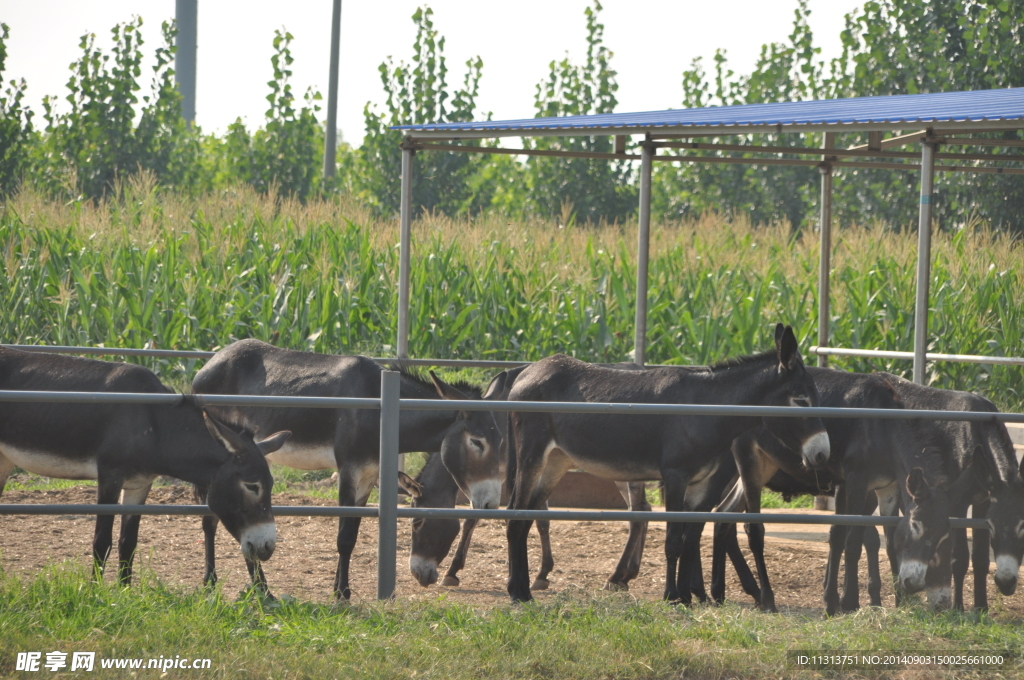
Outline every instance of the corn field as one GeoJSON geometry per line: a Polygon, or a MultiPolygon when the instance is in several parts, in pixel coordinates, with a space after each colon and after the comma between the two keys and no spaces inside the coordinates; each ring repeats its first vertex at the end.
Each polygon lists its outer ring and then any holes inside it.
{"type": "MultiPolygon", "coordinates": [[[[194,349],[218,348],[238,338],[255,337],[290,348],[339,353],[393,354],[397,314],[398,220],[381,220],[359,205],[341,200],[304,204],[242,188],[195,199],[158,191],[143,176],[124,188],[117,201],[58,203],[27,191],[3,204],[0,219],[0,254],[7,275],[0,280],[0,342],[194,349]]],[[[413,227],[410,354],[418,357],[535,360],[559,351],[602,363],[628,359],[633,343],[636,225],[566,226],[543,220],[512,223],[494,216],[471,220],[423,214],[413,227]]],[[[710,215],[695,221],[664,223],[652,226],[647,360],[653,363],[703,364],[769,347],[775,321],[793,324],[804,349],[816,343],[818,240],[813,232],[794,238],[786,225],[754,227],[742,220],[710,215]]],[[[1024,357],[1024,250],[1020,243],[976,224],[934,237],[930,351],[1024,357]]],[[[832,280],[832,345],[893,350],[912,350],[916,235],[860,226],[835,233],[832,280]]],[[[942,363],[931,366],[933,385],[983,392],[1004,409],[1024,409],[1021,368],[942,363]]],[[[832,365],[863,371],[886,370],[908,375],[909,361],[832,360],[832,365]]],[[[197,363],[183,360],[146,361],[158,371],[187,385],[197,363]]]]}

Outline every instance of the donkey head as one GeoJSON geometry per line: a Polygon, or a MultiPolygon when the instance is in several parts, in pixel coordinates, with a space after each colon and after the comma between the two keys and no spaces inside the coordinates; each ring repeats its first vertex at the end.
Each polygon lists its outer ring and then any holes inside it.
{"type": "MultiPolygon", "coordinates": [[[[819,392],[812,378],[804,365],[798,349],[798,344],[791,326],[784,326],[780,323],[776,325],[775,336],[776,354],[778,359],[777,372],[767,397],[761,404],[768,405],[802,407],[818,407],[820,402],[819,392]]],[[[829,438],[822,420],[817,417],[803,418],[787,417],[783,418],[765,418],[764,423],[767,429],[793,451],[800,452],[804,466],[810,469],[820,469],[826,467],[830,452],[829,438]]]]}
{"type": "MultiPolygon", "coordinates": [[[[500,452],[501,436],[491,412],[460,410],[454,422],[447,430],[440,449],[442,461],[462,491],[468,497],[473,508],[495,509],[499,507],[501,482],[500,469],[500,452]]],[[[440,398],[448,400],[469,400],[467,396],[456,388],[444,382],[431,371],[430,376],[440,398]]]]}
{"type": "Polygon", "coordinates": [[[986,518],[988,523],[992,550],[996,560],[995,583],[1003,595],[1011,595],[1015,592],[1018,580],[1018,574],[1024,554],[1024,468],[1010,470],[1009,481],[995,469],[995,462],[978,446],[974,452],[972,465],[976,469],[980,486],[989,492],[989,508],[986,518]]]}
{"type": "Polygon", "coordinates": [[[231,454],[216,473],[208,489],[207,501],[211,510],[240,544],[245,557],[251,560],[268,560],[273,553],[276,545],[276,526],[271,507],[271,495],[273,480],[265,456],[279,449],[292,433],[288,431],[278,432],[257,443],[249,433],[239,433],[204,411],[204,418],[210,434],[231,454]]]}
{"type": "MultiPolygon", "coordinates": [[[[948,606],[950,588],[952,547],[950,517],[954,496],[958,494],[958,490],[974,473],[968,470],[951,488],[943,483],[929,485],[922,468],[916,467],[908,474],[905,485],[906,495],[904,506],[905,514],[896,528],[895,543],[900,568],[898,582],[899,587],[908,594],[928,588],[930,603],[937,607],[948,606]]],[[[929,456],[931,447],[925,447],[924,454],[929,456]]]]}

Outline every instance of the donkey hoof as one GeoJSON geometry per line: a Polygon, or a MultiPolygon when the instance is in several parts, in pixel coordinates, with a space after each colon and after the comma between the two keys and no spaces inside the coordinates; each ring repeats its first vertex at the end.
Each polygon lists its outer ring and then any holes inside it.
{"type": "Polygon", "coordinates": [[[532,584],[530,589],[533,591],[545,590],[549,588],[549,580],[541,578],[537,578],[532,584]]]}
{"type": "Polygon", "coordinates": [[[460,585],[460,580],[456,576],[450,575],[446,575],[440,584],[443,586],[456,587],[460,585]]]}
{"type": "Polygon", "coordinates": [[[211,572],[204,576],[204,586],[214,586],[218,581],[218,577],[216,572],[211,572]]]}
{"type": "Polygon", "coordinates": [[[334,593],[335,599],[342,600],[350,600],[351,596],[351,592],[350,588],[345,588],[342,590],[335,590],[334,593]]]}
{"type": "Polygon", "coordinates": [[[605,583],[603,587],[604,590],[614,592],[626,592],[630,589],[628,583],[624,582],[614,582],[610,580],[605,583]]]}

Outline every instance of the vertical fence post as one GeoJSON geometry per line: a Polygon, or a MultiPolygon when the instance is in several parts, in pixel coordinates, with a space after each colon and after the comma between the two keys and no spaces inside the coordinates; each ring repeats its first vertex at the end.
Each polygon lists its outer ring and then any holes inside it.
{"type": "MultiPolygon", "coordinates": [[[[821,174],[820,213],[819,294],[818,327],[818,347],[829,347],[830,301],[830,269],[833,173],[831,162],[833,157],[823,156],[823,162],[819,169],[821,174]]],[[[835,133],[824,133],[824,148],[834,148],[835,133]]],[[[817,365],[823,367],[828,365],[828,355],[817,355],[817,365]]]]}
{"type": "Polygon", "coordinates": [[[928,315],[930,272],[930,253],[934,167],[934,160],[937,144],[926,137],[922,142],[921,176],[918,251],[917,282],[914,335],[913,381],[918,384],[925,384],[926,356],[928,340],[928,315]]]}
{"type": "Polygon", "coordinates": [[[327,113],[325,125],[325,141],[323,171],[323,178],[334,178],[336,166],[337,114],[341,15],[342,4],[341,0],[333,0],[328,92],[327,113]]]}
{"type": "Polygon", "coordinates": [[[633,362],[639,366],[645,366],[646,342],[648,275],[649,254],[652,165],[655,148],[650,139],[645,139],[642,147],[639,195],[637,284],[636,289],[634,356],[633,362]]]}
{"type": "Polygon", "coordinates": [[[402,153],[400,207],[400,247],[399,280],[397,356],[403,358],[408,357],[410,262],[411,231],[412,159],[414,151],[403,143],[402,153]]]}
{"type": "Polygon", "coordinates": [[[399,446],[400,382],[400,372],[384,370],[381,375],[379,494],[378,534],[378,566],[377,599],[382,600],[390,599],[394,596],[396,583],[397,543],[397,470],[399,446]]]}
{"type": "Polygon", "coordinates": [[[182,116],[188,125],[194,126],[196,105],[197,19],[197,0],[176,0],[176,9],[175,18],[177,30],[175,41],[176,48],[174,69],[175,73],[175,82],[181,97],[182,116]]]}

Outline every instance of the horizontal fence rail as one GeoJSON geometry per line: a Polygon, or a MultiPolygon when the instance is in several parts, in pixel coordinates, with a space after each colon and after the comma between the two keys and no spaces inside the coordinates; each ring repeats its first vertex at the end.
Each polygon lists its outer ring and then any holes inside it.
{"type": "MultiPolygon", "coordinates": [[[[868,358],[886,358],[908,360],[914,360],[913,352],[825,347],[813,346],[808,349],[810,354],[822,356],[844,356],[868,358]]],[[[993,364],[1000,365],[1024,366],[1024,357],[1006,357],[934,353],[926,353],[926,361],[937,361],[961,363],[993,364]]]]}
{"type": "MultiPolygon", "coordinates": [[[[506,520],[616,521],[633,522],[640,521],[690,523],[749,523],[866,526],[896,526],[902,518],[898,516],[817,514],[813,515],[797,515],[772,513],[625,511],[476,509],[468,508],[418,508],[399,506],[396,512],[399,518],[506,520]]],[[[34,504],[0,504],[0,515],[142,515],[207,516],[214,515],[207,506],[200,505],[34,504]]],[[[272,506],[274,516],[307,517],[377,517],[380,512],[376,507],[302,506],[272,506]]],[[[950,518],[952,528],[987,528],[987,521],[983,519],[950,518]]]]}
{"type": "MultiPolygon", "coordinates": [[[[898,419],[990,422],[994,421],[1024,423],[1024,414],[997,412],[976,412],[929,410],[717,405],[687,404],[651,404],[460,400],[456,404],[450,400],[434,399],[400,399],[401,408],[408,410],[452,410],[510,412],[589,413],[616,415],[707,415],[741,417],[797,417],[898,419]]],[[[301,408],[378,409],[382,400],[376,398],[221,395],[196,394],[187,396],[200,406],[249,406],[301,408]]],[[[0,402],[67,403],[144,403],[179,404],[186,395],[174,394],[0,390],[0,402]]]]}

